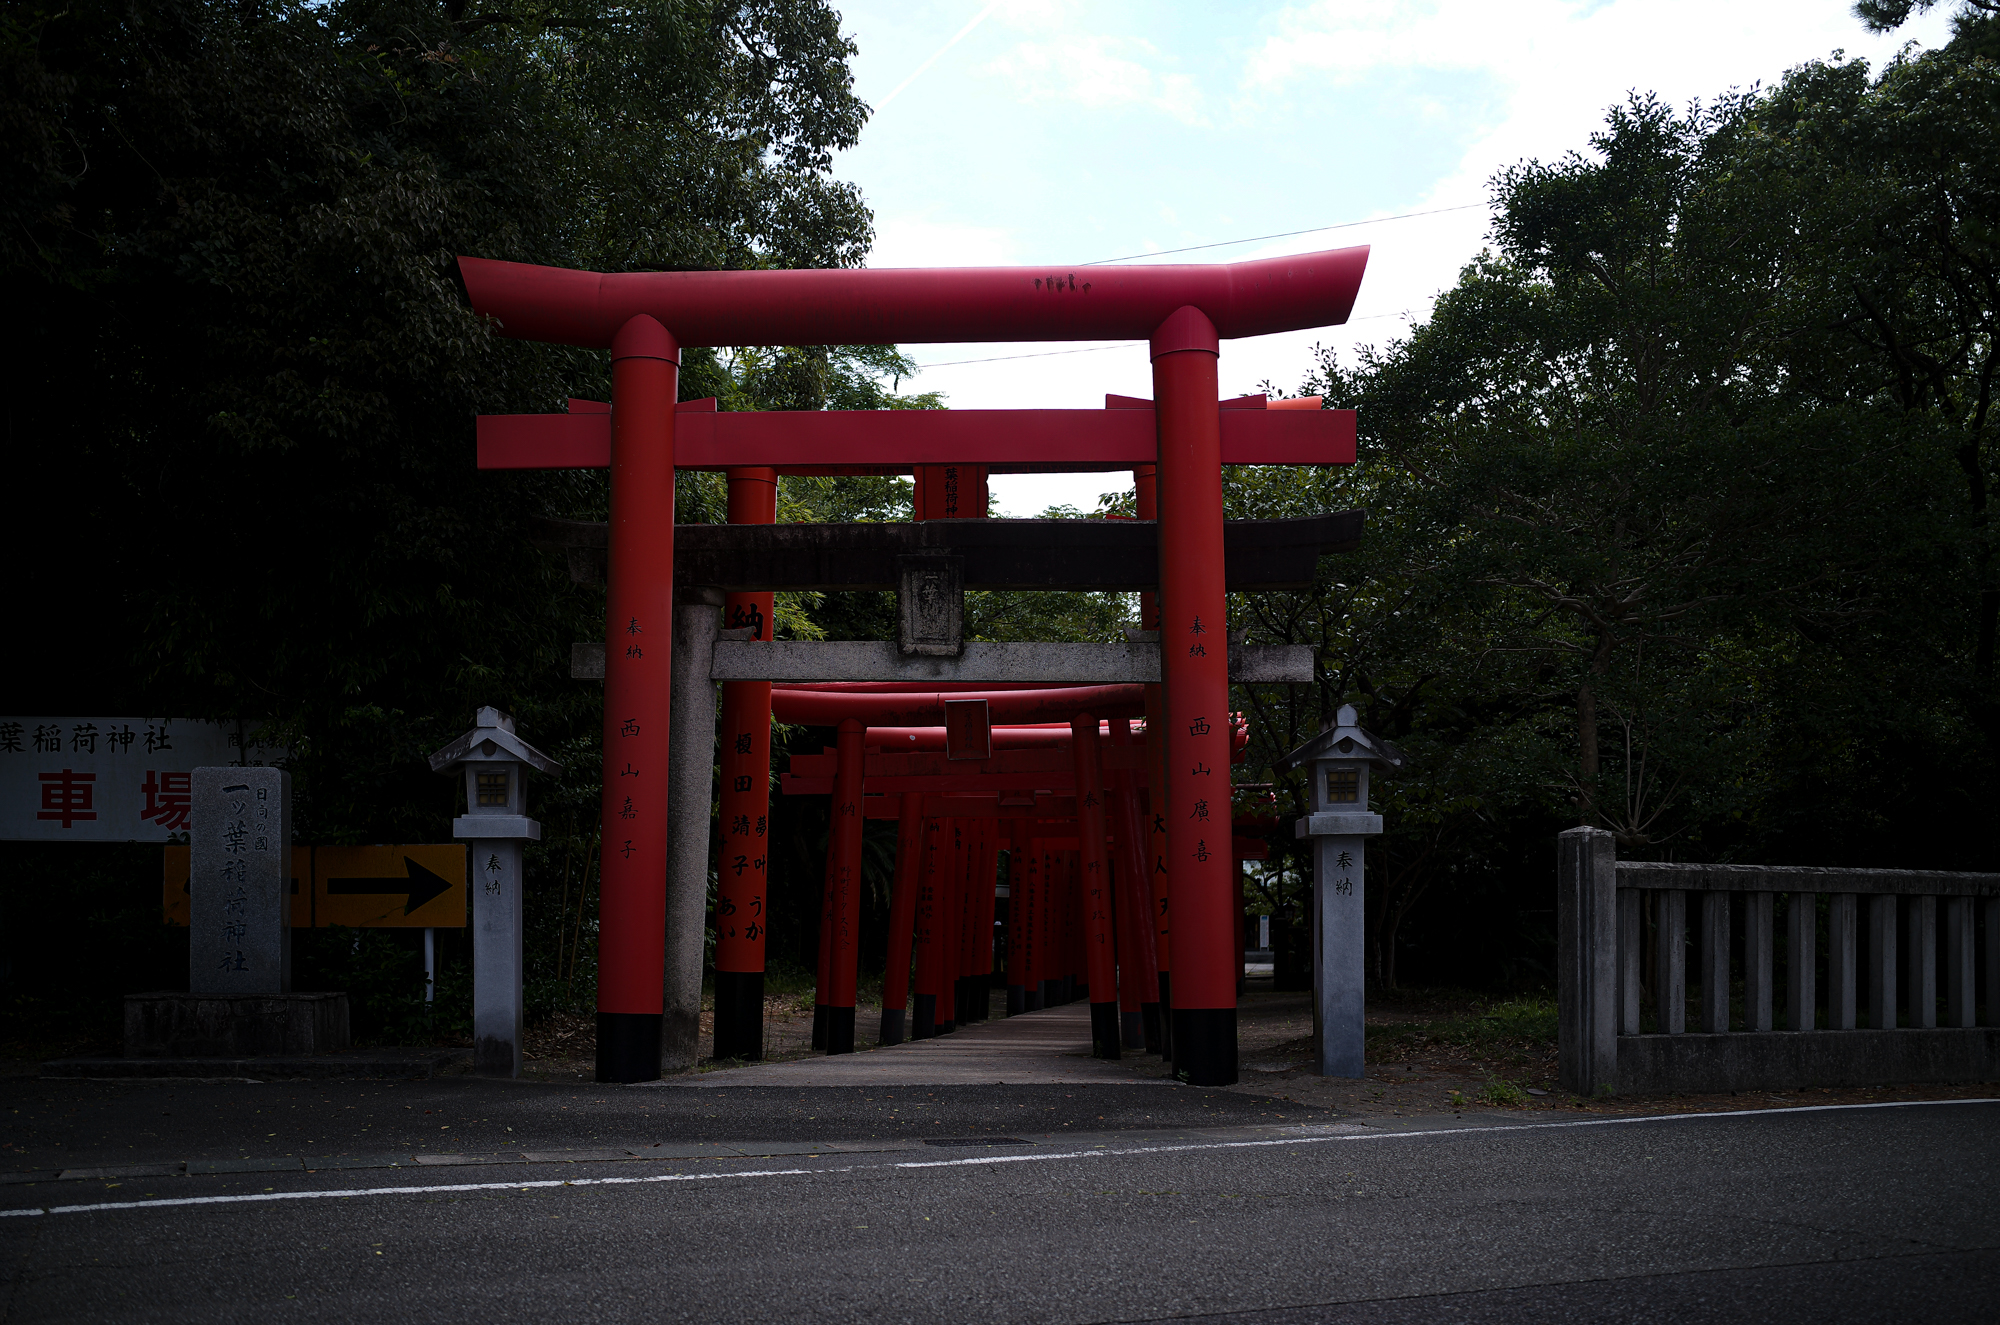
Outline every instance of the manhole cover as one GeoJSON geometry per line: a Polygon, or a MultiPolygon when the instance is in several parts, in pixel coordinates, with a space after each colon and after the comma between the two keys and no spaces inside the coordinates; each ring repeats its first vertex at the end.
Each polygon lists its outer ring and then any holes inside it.
{"type": "Polygon", "coordinates": [[[947,1138],[925,1139],[924,1144],[932,1146],[948,1147],[965,1146],[976,1146],[1000,1144],[1029,1144],[1022,1139],[1009,1137],[984,1137],[980,1138],[947,1138]]]}

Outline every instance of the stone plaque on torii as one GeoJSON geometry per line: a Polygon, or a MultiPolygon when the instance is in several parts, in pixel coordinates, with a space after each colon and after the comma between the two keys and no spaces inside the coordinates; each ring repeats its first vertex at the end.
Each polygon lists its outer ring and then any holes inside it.
{"type": "MultiPolygon", "coordinates": [[[[1229,732],[1221,464],[1254,462],[1225,453],[1224,434],[1235,426],[1216,389],[1219,340],[1337,324],[1350,314],[1368,254],[1358,249],[1219,266],[1096,267],[1078,276],[1048,269],[764,271],[597,274],[462,257],[460,267],[474,310],[493,318],[504,335],[611,350],[614,394],[607,420],[612,503],[608,553],[604,819],[597,1077],[606,1081],[648,1080],[658,1075],[665,952],[675,542],[671,517],[674,467],[948,464],[1156,465],[1161,638],[1169,805],[1228,804],[1229,732]],[[1044,411],[996,412],[1015,424],[948,434],[936,418],[976,425],[983,410],[791,415],[789,454],[754,431],[760,416],[676,410],[676,381],[682,346],[1143,338],[1150,342],[1156,402],[1152,410],[1103,410],[1097,436],[1080,440],[1022,426],[1044,411]],[[1105,429],[1128,429],[1138,442],[1106,443],[1105,429]],[[937,430],[913,442],[903,427],[937,430]]],[[[1174,907],[1185,934],[1175,942],[1175,1074],[1198,1085],[1236,1080],[1232,873],[1228,845],[1203,818],[1174,812],[1166,834],[1174,907]]],[[[1255,463],[1337,463],[1324,449],[1311,458],[1256,457],[1255,463]]],[[[1277,411],[1262,417],[1314,419],[1314,411],[1277,411]]]]}

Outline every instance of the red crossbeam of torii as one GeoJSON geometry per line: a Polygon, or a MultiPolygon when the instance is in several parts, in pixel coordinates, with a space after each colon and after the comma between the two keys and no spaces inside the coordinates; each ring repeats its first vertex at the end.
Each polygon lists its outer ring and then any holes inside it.
{"type": "Polygon", "coordinates": [[[1176,924],[1173,1013],[1176,1074],[1197,1085],[1236,1080],[1233,889],[1227,837],[1230,751],[1221,479],[1223,423],[1216,377],[1219,340],[1325,326],[1346,321],[1357,295],[1368,251],[1357,248],[1229,265],[1054,268],[595,273],[461,257],[459,268],[473,309],[510,337],[611,350],[613,377],[597,1073],[600,1080],[633,1081],[657,1077],[664,972],[673,573],[673,494],[679,361],[683,346],[1146,339],[1152,360],[1160,549],[1160,617],[1167,745],[1167,858],[1176,924]]]}

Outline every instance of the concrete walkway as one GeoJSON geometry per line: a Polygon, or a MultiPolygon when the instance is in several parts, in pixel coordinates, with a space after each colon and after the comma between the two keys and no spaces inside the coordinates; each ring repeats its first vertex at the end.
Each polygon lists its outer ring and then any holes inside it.
{"type": "Polygon", "coordinates": [[[1107,1062],[1091,1058],[1089,1004],[1080,1002],[1052,1009],[976,1023],[943,1037],[840,1055],[717,1070],[650,1083],[665,1087],[784,1086],[1159,1084],[1156,1058],[1136,1055],[1128,1062],[1107,1062]],[[1141,1064],[1149,1065],[1151,1071],[1134,1071],[1141,1064]]]}

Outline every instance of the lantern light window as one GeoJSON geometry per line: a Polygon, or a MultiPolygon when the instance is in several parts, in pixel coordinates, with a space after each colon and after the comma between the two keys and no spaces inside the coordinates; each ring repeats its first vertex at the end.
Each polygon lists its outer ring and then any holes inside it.
{"type": "Polygon", "coordinates": [[[1326,776],[1326,802],[1331,803],[1356,803],[1359,799],[1359,769],[1353,765],[1328,768],[1326,776]]]}
{"type": "Polygon", "coordinates": [[[508,784],[509,774],[505,771],[482,772],[477,773],[477,801],[480,806],[505,806],[508,802],[508,784]]]}

